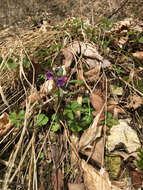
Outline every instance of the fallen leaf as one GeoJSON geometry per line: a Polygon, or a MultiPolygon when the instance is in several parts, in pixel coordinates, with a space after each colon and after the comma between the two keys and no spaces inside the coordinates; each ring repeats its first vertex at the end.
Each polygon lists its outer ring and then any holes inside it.
{"type": "Polygon", "coordinates": [[[63,63],[65,66],[66,70],[68,70],[73,60],[75,55],[82,55],[82,56],[87,58],[86,60],[88,65],[89,65],[90,68],[92,68],[98,64],[96,63],[102,62],[103,61],[103,57],[97,52],[99,51],[97,51],[95,46],[89,43],[82,42],[78,41],[75,41],[68,46],[68,47],[63,50],[63,54],[65,58],[63,61],[63,63]],[[91,61],[90,59],[95,59],[95,61],[91,61]],[[98,62],[97,61],[98,59],[98,62]]]}
{"type": "MultiPolygon", "coordinates": [[[[75,146],[73,147],[77,148],[79,141],[79,133],[73,132],[70,137],[71,143],[75,146]]],[[[70,155],[71,161],[71,167],[74,167],[78,160],[76,155],[75,154],[75,153],[72,149],[71,152],[71,157],[70,155]]],[[[77,171],[76,168],[73,172],[74,173],[78,172],[77,171]]]]}
{"type": "Polygon", "coordinates": [[[99,65],[97,65],[97,66],[84,73],[84,74],[86,78],[86,80],[88,80],[90,82],[96,82],[99,78],[100,70],[101,66],[99,65]]]}
{"type": "Polygon", "coordinates": [[[122,188],[127,188],[127,182],[125,181],[117,181],[113,180],[112,182],[111,180],[111,184],[117,187],[122,188]]]}
{"type": "Polygon", "coordinates": [[[89,190],[111,190],[111,182],[110,182],[108,173],[102,168],[101,169],[99,173],[95,168],[94,169],[91,165],[87,164],[83,159],[81,162],[81,166],[84,172],[84,181],[85,185],[88,189],[89,190]]]}
{"type": "Polygon", "coordinates": [[[103,111],[104,105],[103,108],[102,107],[101,112],[97,114],[93,122],[87,130],[85,130],[80,139],[79,144],[79,150],[80,150],[84,149],[87,145],[91,144],[96,138],[101,137],[102,127],[104,126],[101,126],[101,125],[97,127],[97,125],[99,121],[99,119],[101,115],[102,109],[103,111]]]}
{"type": "Polygon", "coordinates": [[[108,105],[107,110],[108,111],[112,113],[113,113],[113,119],[118,120],[118,115],[121,114],[125,114],[126,112],[122,109],[124,108],[122,108],[116,104],[111,104],[113,105],[108,105]]]}
{"type": "Polygon", "coordinates": [[[68,186],[68,190],[85,190],[84,185],[85,184],[73,184],[69,183],[68,186]]]}
{"type": "Polygon", "coordinates": [[[89,157],[93,160],[101,167],[103,161],[104,153],[104,139],[103,137],[101,138],[96,143],[94,148],[94,142],[93,145],[85,147],[84,150],[81,150],[81,153],[87,156],[91,156],[89,157]]]}
{"type": "Polygon", "coordinates": [[[139,52],[136,52],[132,54],[134,57],[141,61],[143,61],[143,51],[139,52]]]}
{"type": "MultiPolygon", "coordinates": [[[[95,117],[101,110],[105,102],[104,98],[103,97],[103,92],[102,94],[101,90],[95,90],[92,94],[91,92],[90,99],[91,103],[93,107],[96,111],[94,111],[92,112],[95,117]]],[[[104,118],[104,108],[101,114],[100,119],[101,120],[105,119],[104,118]]]]}
{"type": "Polygon", "coordinates": [[[125,107],[137,109],[138,108],[142,105],[143,105],[143,97],[141,97],[135,94],[131,95],[130,95],[128,99],[129,99],[129,104],[125,107]]]}
{"type": "Polygon", "coordinates": [[[10,120],[8,118],[9,115],[5,112],[0,116],[0,137],[1,137],[7,133],[10,129],[11,127],[10,120]]]}
{"type": "Polygon", "coordinates": [[[121,96],[123,93],[123,88],[121,87],[119,87],[115,85],[110,85],[110,88],[113,95],[117,95],[121,96]]]}
{"type": "Polygon", "coordinates": [[[134,188],[140,188],[143,184],[143,171],[141,170],[129,169],[129,176],[131,177],[131,181],[134,188]]]}
{"type": "Polygon", "coordinates": [[[55,190],[62,190],[63,188],[63,176],[62,172],[60,168],[58,168],[55,174],[52,178],[52,182],[53,188],[55,190]]]}

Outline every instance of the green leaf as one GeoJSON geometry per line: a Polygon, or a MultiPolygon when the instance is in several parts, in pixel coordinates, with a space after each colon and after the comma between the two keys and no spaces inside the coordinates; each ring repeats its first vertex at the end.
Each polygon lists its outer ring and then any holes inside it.
{"type": "Polygon", "coordinates": [[[25,68],[29,68],[30,66],[30,61],[26,58],[24,58],[23,61],[23,65],[25,68]]]}
{"type": "Polygon", "coordinates": [[[70,128],[70,130],[74,132],[78,132],[83,130],[83,128],[78,125],[77,125],[74,123],[73,123],[69,126],[70,128]]]}
{"type": "Polygon", "coordinates": [[[7,63],[10,69],[15,70],[13,69],[17,69],[18,65],[18,63],[12,61],[12,59],[9,59],[7,63]]]}
{"type": "Polygon", "coordinates": [[[11,119],[16,119],[17,116],[15,112],[11,112],[9,117],[7,118],[9,119],[13,120],[11,119]]]}
{"type": "Polygon", "coordinates": [[[44,80],[46,79],[46,75],[44,74],[39,74],[37,78],[37,80],[45,79],[44,80]]]}
{"type": "Polygon", "coordinates": [[[82,80],[70,80],[69,83],[78,83],[79,87],[83,82],[82,80]]]}
{"type": "Polygon", "coordinates": [[[63,68],[61,67],[57,69],[59,70],[56,72],[56,76],[60,77],[63,76],[63,68]]]}
{"type": "Polygon", "coordinates": [[[142,37],[138,39],[139,44],[140,43],[143,43],[143,37],[142,37]]]}
{"type": "Polygon", "coordinates": [[[37,120],[36,124],[37,126],[46,125],[49,120],[49,118],[44,114],[40,114],[37,119],[37,120]]]}
{"type": "Polygon", "coordinates": [[[43,152],[41,152],[39,158],[41,158],[41,160],[44,156],[43,152]]]}
{"type": "Polygon", "coordinates": [[[58,121],[58,115],[55,113],[54,113],[51,118],[53,122],[54,121],[58,121]]]}
{"type": "Polygon", "coordinates": [[[52,60],[50,59],[43,65],[46,67],[48,67],[52,65],[52,60]]]}
{"type": "Polygon", "coordinates": [[[72,112],[70,112],[66,115],[70,118],[69,119],[73,120],[74,118],[74,116],[72,112]]]}
{"type": "Polygon", "coordinates": [[[23,110],[22,110],[18,112],[17,118],[20,119],[24,119],[25,118],[25,114],[23,110]]]}
{"type": "Polygon", "coordinates": [[[60,129],[60,126],[57,122],[53,124],[51,128],[51,131],[56,132],[60,129]]]}
{"type": "Polygon", "coordinates": [[[69,109],[65,109],[63,113],[63,115],[67,115],[69,113],[73,111],[69,109]]]}
{"type": "Polygon", "coordinates": [[[75,112],[79,111],[81,109],[81,105],[79,104],[77,103],[79,102],[73,101],[71,104],[71,109],[75,112]]]}
{"type": "Polygon", "coordinates": [[[77,80],[70,80],[69,83],[78,83],[79,87],[83,82],[83,81],[79,79],[77,80]]]}
{"type": "Polygon", "coordinates": [[[89,103],[89,98],[83,98],[82,101],[82,103],[89,103]]]}
{"type": "Polygon", "coordinates": [[[1,56],[0,59],[0,64],[1,64],[3,60],[1,56]]]}
{"type": "Polygon", "coordinates": [[[118,125],[119,123],[117,120],[113,119],[109,120],[111,121],[112,125],[118,125]]]}
{"type": "Polygon", "coordinates": [[[111,112],[107,112],[106,115],[107,120],[111,120],[109,119],[113,118],[113,116],[111,112]]]}

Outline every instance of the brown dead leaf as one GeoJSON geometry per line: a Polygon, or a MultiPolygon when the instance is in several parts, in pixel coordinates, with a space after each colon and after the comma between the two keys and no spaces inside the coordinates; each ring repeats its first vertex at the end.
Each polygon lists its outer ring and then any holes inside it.
{"type": "Polygon", "coordinates": [[[99,121],[99,119],[101,115],[101,113],[104,107],[103,107],[100,113],[98,113],[90,127],[86,130],[85,130],[80,139],[79,144],[79,150],[81,150],[88,146],[89,145],[94,141],[95,141],[96,138],[101,137],[102,127],[101,125],[97,127],[97,125],[99,121]]]}
{"type": "MultiPolygon", "coordinates": [[[[103,92],[102,94],[101,90],[95,90],[90,96],[90,100],[93,107],[96,111],[93,111],[93,115],[95,116],[100,112],[102,108],[105,103],[105,101],[103,97],[103,92]]],[[[104,108],[102,114],[101,112],[100,120],[103,120],[104,118],[104,108]]]]}
{"type": "Polygon", "coordinates": [[[80,151],[82,152],[81,153],[85,155],[90,156],[90,158],[96,162],[100,167],[103,161],[104,153],[104,138],[101,138],[97,143],[95,142],[96,143],[94,148],[94,142],[93,145],[85,147],[85,149],[80,151]]]}
{"type": "Polygon", "coordinates": [[[125,107],[137,109],[138,108],[142,105],[143,105],[143,97],[141,97],[135,94],[131,95],[129,97],[129,104],[125,107]]]}
{"type": "Polygon", "coordinates": [[[99,173],[95,168],[94,169],[91,165],[87,164],[83,159],[81,162],[81,165],[84,172],[84,181],[85,185],[88,189],[89,190],[111,190],[111,182],[110,182],[108,173],[102,168],[99,173]]]}
{"type": "Polygon", "coordinates": [[[99,65],[98,65],[92,69],[88,70],[90,71],[85,72],[85,74],[84,74],[88,81],[92,82],[96,82],[99,78],[100,70],[101,66],[99,65]]]}
{"type": "Polygon", "coordinates": [[[118,115],[121,114],[125,114],[126,113],[121,107],[116,104],[111,104],[113,105],[109,105],[107,108],[107,111],[111,112],[112,114],[113,112],[113,119],[119,120],[118,119],[118,115]]]}
{"type": "Polygon", "coordinates": [[[132,184],[134,188],[140,188],[143,184],[143,171],[141,170],[136,170],[130,169],[129,172],[129,176],[130,174],[132,184]]]}
{"type": "Polygon", "coordinates": [[[127,18],[122,21],[117,22],[115,26],[113,28],[112,26],[111,32],[115,32],[119,33],[124,30],[126,29],[126,30],[130,28],[128,27],[130,27],[132,22],[132,18],[127,18]]]}
{"type": "Polygon", "coordinates": [[[143,61],[143,51],[139,52],[136,52],[132,54],[134,57],[141,61],[143,61]]]}
{"type": "Polygon", "coordinates": [[[58,168],[55,174],[52,178],[52,183],[54,190],[62,190],[63,188],[63,176],[62,172],[60,168],[58,168]]]}
{"type": "Polygon", "coordinates": [[[1,137],[7,133],[11,127],[10,122],[10,120],[8,120],[8,116],[9,116],[5,111],[0,117],[0,137],[1,137]]]}
{"type": "Polygon", "coordinates": [[[111,184],[117,187],[122,188],[126,188],[127,186],[127,182],[125,181],[117,181],[113,180],[115,181],[111,181],[111,184]]]}
{"type": "Polygon", "coordinates": [[[89,61],[88,59],[94,59],[99,61],[103,61],[103,57],[99,54],[95,47],[91,44],[78,41],[74,41],[74,42],[70,44],[67,48],[63,50],[63,54],[65,58],[63,62],[65,66],[66,70],[68,70],[71,64],[74,57],[74,55],[81,54],[83,56],[88,58],[87,60],[90,68],[90,65],[93,69],[94,65],[95,67],[97,63],[95,60],[95,64],[93,61],[89,61]]]}
{"type": "Polygon", "coordinates": [[[85,184],[73,184],[69,183],[68,186],[68,190],[85,190],[84,185],[85,184]]]}

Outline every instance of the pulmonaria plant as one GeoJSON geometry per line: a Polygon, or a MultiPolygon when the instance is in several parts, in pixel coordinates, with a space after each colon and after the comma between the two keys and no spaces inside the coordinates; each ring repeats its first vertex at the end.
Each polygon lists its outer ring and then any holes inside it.
{"type": "Polygon", "coordinates": [[[67,77],[63,76],[61,76],[57,78],[54,74],[53,72],[47,72],[46,75],[47,79],[50,80],[55,80],[57,86],[60,87],[64,86],[67,80],[67,77]]]}
{"type": "Polygon", "coordinates": [[[67,80],[67,77],[59,77],[56,81],[57,86],[59,87],[64,86],[67,80]]]}
{"type": "Polygon", "coordinates": [[[47,71],[46,76],[48,80],[53,80],[54,78],[54,74],[52,72],[48,72],[47,71]]]}

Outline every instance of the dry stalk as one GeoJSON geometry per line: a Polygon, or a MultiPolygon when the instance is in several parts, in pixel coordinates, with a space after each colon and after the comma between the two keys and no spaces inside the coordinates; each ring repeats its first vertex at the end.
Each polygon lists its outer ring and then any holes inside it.
{"type": "Polygon", "coordinates": [[[26,149],[21,159],[17,168],[12,176],[9,180],[9,183],[11,183],[17,174],[20,170],[21,167],[28,152],[31,147],[33,140],[34,136],[33,138],[34,135],[33,135],[29,143],[28,144],[26,149]]]}

